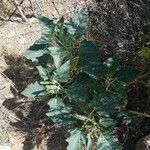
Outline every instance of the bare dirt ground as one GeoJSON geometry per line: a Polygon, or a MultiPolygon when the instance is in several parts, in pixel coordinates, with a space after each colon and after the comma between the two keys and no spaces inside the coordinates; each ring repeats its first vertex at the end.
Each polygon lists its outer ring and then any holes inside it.
{"type": "MultiPolygon", "coordinates": [[[[7,0],[5,1],[0,1],[0,12],[2,21],[0,27],[0,145],[3,150],[48,150],[46,149],[55,150],[64,150],[66,145],[64,139],[65,133],[59,129],[55,129],[52,125],[45,125],[47,124],[44,119],[46,113],[42,111],[45,106],[46,105],[40,102],[38,103],[31,102],[26,99],[17,96],[26,86],[28,83],[33,82],[33,79],[38,77],[37,73],[34,68],[34,65],[26,62],[22,56],[22,52],[32,44],[33,44],[35,40],[39,38],[40,34],[40,28],[37,23],[37,20],[32,16],[27,17],[28,23],[22,21],[21,17],[16,15],[18,15],[17,11],[13,13],[14,12],[15,8],[12,2],[7,0]],[[11,19],[10,16],[13,12],[11,19]]],[[[48,16],[52,19],[57,19],[63,15],[67,18],[67,17],[72,15],[76,11],[86,5],[85,4],[84,1],[76,0],[53,0],[55,1],[47,0],[32,0],[32,9],[30,1],[24,0],[23,4],[20,6],[22,9],[25,15],[33,14],[40,15],[48,16]]],[[[48,109],[45,108],[45,112],[48,109]]]]}

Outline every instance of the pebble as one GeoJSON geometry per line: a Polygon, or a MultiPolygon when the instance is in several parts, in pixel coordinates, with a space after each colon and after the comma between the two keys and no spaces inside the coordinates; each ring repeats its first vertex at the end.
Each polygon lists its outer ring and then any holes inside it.
{"type": "Polygon", "coordinates": [[[0,145],[0,150],[11,150],[11,147],[8,145],[0,145]]]}

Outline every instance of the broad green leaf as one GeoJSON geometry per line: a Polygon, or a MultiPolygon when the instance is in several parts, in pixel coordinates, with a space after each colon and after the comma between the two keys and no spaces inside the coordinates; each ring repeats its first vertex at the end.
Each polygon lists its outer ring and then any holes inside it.
{"type": "Polygon", "coordinates": [[[72,126],[73,122],[74,124],[76,120],[74,120],[70,114],[70,109],[66,106],[65,105],[63,102],[62,98],[56,97],[51,99],[50,99],[48,103],[48,104],[50,107],[50,109],[48,113],[47,114],[48,118],[49,116],[51,120],[52,119],[53,122],[61,126],[65,126],[68,125],[69,127],[70,123],[72,126]]]}
{"type": "Polygon", "coordinates": [[[41,77],[42,78],[44,79],[42,80],[48,80],[49,79],[48,76],[48,69],[41,66],[37,66],[36,68],[38,69],[39,74],[41,77]]]}
{"type": "Polygon", "coordinates": [[[45,50],[31,51],[33,50],[26,50],[23,55],[28,59],[32,60],[33,62],[36,61],[38,62],[38,58],[44,55],[45,54],[47,54],[47,51],[45,50]]]}
{"type": "Polygon", "coordinates": [[[73,36],[76,34],[76,30],[77,30],[75,26],[74,28],[74,25],[70,23],[66,23],[66,27],[67,27],[69,33],[73,36]]]}
{"type": "Polygon", "coordinates": [[[28,49],[24,52],[24,56],[28,59],[32,60],[33,62],[36,61],[40,64],[45,64],[47,63],[49,58],[49,54],[47,50],[47,48],[49,45],[50,44],[37,43],[39,44],[34,43],[33,45],[28,48],[30,49],[28,49]]]}
{"type": "Polygon", "coordinates": [[[127,125],[131,123],[133,121],[135,123],[136,123],[138,118],[137,115],[131,113],[127,110],[126,109],[124,110],[113,114],[113,118],[119,122],[123,122],[122,123],[127,125]]]}
{"type": "Polygon", "coordinates": [[[57,24],[58,26],[62,26],[64,23],[64,17],[63,16],[58,20],[57,24]]]}
{"type": "MultiPolygon", "coordinates": [[[[48,103],[49,107],[50,105],[51,110],[54,109],[59,109],[61,107],[65,107],[64,102],[63,104],[63,99],[58,97],[57,97],[50,99],[48,103]]],[[[70,111],[66,109],[62,109],[62,112],[64,113],[68,112],[67,113],[70,111]]]]}
{"type": "Polygon", "coordinates": [[[117,121],[109,117],[101,117],[99,121],[99,123],[103,125],[103,126],[107,128],[114,127],[116,125],[117,121]]]}
{"type": "Polygon", "coordinates": [[[35,97],[39,97],[47,95],[47,92],[45,91],[45,87],[41,85],[37,82],[33,83],[32,83],[29,85],[27,87],[24,91],[21,92],[21,94],[27,97],[34,98],[35,97]]]}
{"type": "Polygon", "coordinates": [[[117,80],[114,82],[113,83],[114,92],[117,96],[118,94],[118,97],[122,98],[126,98],[127,94],[126,89],[126,84],[125,83],[118,80],[117,80]]]}
{"type": "Polygon", "coordinates": [[[134,80],[139,74],[140,73],[137,69],[127,68],[124,68],[120,69],[120,70],[116,72],[117,78],[121,81],[126,82],[130,82],[134,80]]]}
{"type": "Polygon", "coordinates": [[[117,136],[112,135],[114,134],[112,133],[109,131],[110,132],[106,132],[102,133],[102,134],[99,138],[96,145],[96,150],[121,150],[121,146],[119,145],[118,140],[116,137],[117,136]]]}
{"type": "Polygon", "coordinates": [[[75,84],[76,85],[73,85],[67,89],[67,93],[69,98],[74,101],[78,102],[79,101],[85,101],[89,100],[89,92],[85,89],[79,85],[75,84]]]}
{"type": "Polygon", "coordinates": [[[86,138],[84,134],[81,130],[76,128],[76,129],[73,130],[69,133],[71,134],[69,138],[66,140],[68,143],[67,150],[82,150],[84,147],[86,143],[86,138]]]}
{"type": "Polygon", "coordinates": [[[66,23],[66,27],[67,27],[69,33],[74,36],[77,37],[79,37],[85,34],[86,29],[88,24],[89,19],[89,15],[88,11],[84,10],[81,10],[81,11],[74,15],[70,20],[70,22],[66,23]]]}
{"type": "Polygon", "coordinates": [[[56,68],[59,68],[62,64],[63,60],[67,54],[65,51],[61,51],[63,50],[59,47],[49,47],[48,50],[52,53],[50,53],[53,58],[54,62],[56,68]]]}
{"type": "Polygon", "coordinates": [[[87,10],[81,10],[81,11],[75,14],[71,19],[71,20],[74,24],[75,25],[77,26],[75,27],[81,28],[79,27],[83,28],[87,27],[87,23],[89,18],[89,14],[87,10]]]}
{"type": "Polygon", "coordinates": [[[54,25],[53,20],[51,20],[48,18],[43,16],[39,16],[37,17],[40,27],[41,25],[42,31],[42,35],[40,39],[35,42],[35,44],[49,44],[50,40],[50,37],[53,32],[53,31],[55,27],[55,23],[54,25]]]}
{"type": "Polygon", "coordinates": [[[80,46],[79,49],[79,54],[82,56],[86,55],[91,56],[91,55],[94,56],[98,56],[99,52],[99,49],[93,42],[84,40],[85,41],[82,41],[80,46]]]}
{"type": "Polygon", "coordinates": [[[58,68],[55,72],[55,79],[60,82],[67,82],[70,78],[70,60],[67,61],[58,68]]]}
{"type": "Polygon", "coordinates": [[[83,72],[84,72],[90,76],[91,77],[95,79],[99,79],[105,75],[107,71],[107,70],[103,65],[93,66],[95,65],[91,65],[83,67],[83,72]]]}
{"type": "Polygon", "coordinates": [[[86,74],[81,73],[79,74],[75,77],[74,81],[71,86],[68,87],[66,91],[67,91],[68,96],[70,99],[71,100],[78,102],[86,102],[90,101],[90,94],[89,90],[93,88],[94,84],[95,84],[97,83],[92,80],[94,79],[92,79],[86,74]]]}
{"type": "Polygon", "coordinates": [[[79,64],[82,66],[86,65],[86,66],[90,64],[92,64],[96,65],[100,64],[99,55],[100,52],[98,47],[93,43],[91,41],[87,41],[86,40],[82,41],[82,42],[79,48],[79,64]]]}
{"type": "Polygon", "coordinates": [[[115,111],[117,106],[119,106],[122,102],[123,100],[121,96],[116,94],[110,94],[112,93],[101,91],[103,92],[95,95],[94,96],[94,97],[92,101],[90,103],[91,106],[95,108],[98,112],[100,114],[110,113],[110,114],[115,111]]]}

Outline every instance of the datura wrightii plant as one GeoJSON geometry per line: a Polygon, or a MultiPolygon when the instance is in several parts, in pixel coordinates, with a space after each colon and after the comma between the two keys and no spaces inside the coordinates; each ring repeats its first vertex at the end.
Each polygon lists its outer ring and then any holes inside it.
{"type": "Polygon", "coordinates": [[[126,103],[127,99],[126,90],[126,86],[137,76],[138,72],[137,70],[130,68],[120,68],[117,63],[113,58],[109,58],[102,62],[100,56],[101,48],[92,42],[85,39],[86,29],[88,25],[89,15],[86,10],[82,10],[76,14],[68,21],[64,21],[63,17],[56,23],[45,17],[41,16],[37,18],[42,29],[41,38],[36,41],[29,49],[25,51],[24,56],[37,64],[37,69],[41,78],[41,80],[31,84],[21,93],[23,95],[36,100],[36,98],[43,100],[41,97],[46,97],[49,108],[47,115],[54,123],[56,125],[62,127],[67,127],[70,134],[67,140],[68,143],[67,150],[92,150],[93,146],[97,150],[117,150],[121,149],[117,138],[113,132],[115,127],[120,119],[120,118],[127,117],[127,111],[121,109],[126,103]]]}

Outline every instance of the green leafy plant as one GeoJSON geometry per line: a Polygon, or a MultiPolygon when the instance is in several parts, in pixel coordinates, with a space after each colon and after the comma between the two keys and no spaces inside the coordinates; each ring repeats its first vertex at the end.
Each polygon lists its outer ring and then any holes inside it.
{"type": "Polygon", "coordinates": [[[63,17],[56,23],[45,17],[38,17],[39,23],[43,30],[41,38],[34,43],[24,54],[26,58],[37,62],[37,69],[41,78],[41,80],[31,84],[22,92],[23,95],[31,98],[42,97],[47,97],[49,108],[47,115],[55,124],[61,127],[68,127],[71,136],[67,139],[68,145],[67,150],[91,150],[94,148],[97,150],[119,150],[120,146],[117,139],[113,133],[113,127],[117,124],[121,117],[126,116],[125,110],[121,110],[121,106],[124,105],[127,99],[126,92],[126,87],[129,82],[134,80],[138,73],[138,71],[130,68],[119,68],[116,61],[112,58],[108,58],[105,62],[101,62],[100,56],[101,48],[92,42],[85,39],[84,36],[88,23],[88,11],[83,10],[72,17],[69,21],[65,22],[63,17]]]}

